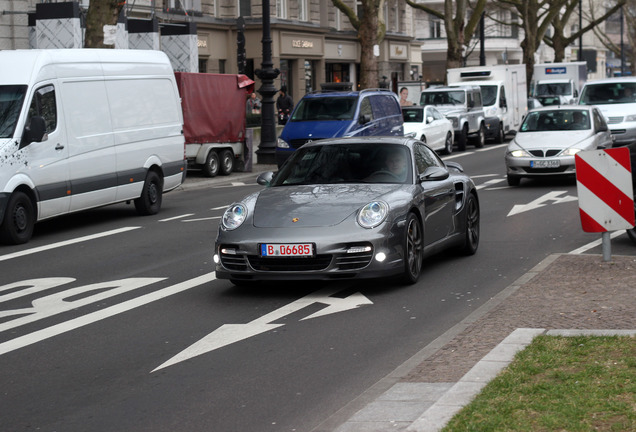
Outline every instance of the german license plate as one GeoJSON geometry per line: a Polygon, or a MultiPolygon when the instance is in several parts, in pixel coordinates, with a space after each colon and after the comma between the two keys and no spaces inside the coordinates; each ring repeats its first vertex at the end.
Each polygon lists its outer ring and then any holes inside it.
{"type": "Polygon", "coordinates": [[[313,256],[313,243],[305,243],[289,244],[285,244],[261,244],[260,247],[261,256],[266,257],[309,257],[313,256]]]}
{"type": "Polygon", "coordinates": [[[560,160],[534,160],[536,161],[531,161],[530,166],[533,168],[556,168],[560,167],[560,160]]]}

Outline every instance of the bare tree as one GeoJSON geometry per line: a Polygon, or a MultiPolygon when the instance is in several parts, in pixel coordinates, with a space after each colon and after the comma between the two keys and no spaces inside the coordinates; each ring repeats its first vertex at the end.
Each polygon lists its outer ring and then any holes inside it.
{"type": "MultiPolygon", "coordinates": [[[[627,39],[624,44],[628,47],[625,51],[625,60],[629,60],[631,74],[636,76],[636,0],[627,0],[623,8],[624,29],[625,27],[624,35],[627,39]]],[[[620,32],[616,35],[617,37],[613,38],[605,32],[601,31],[598,27],[594,27],[593,30],[595,34],[604,46],[618,57],[622,57],[620,42],[619,44],[620,32]]],[[[615,21],[620,27],[620,20],[615,21]]],[[[593,15],[594,10],[590,11],[593,15]]]]}
{"type": "MultiPolygon", "coordinates": [[[[560,13],[555,16],[552,22],[554,33],[551,37],[545,35],[543,41],[549,46],[554,49],[554,62],[560,62],[564,60],[566,47],[577,40],[581,36],[596,27],[600,23],[605,21],[608,17],[612,15],[624,5],[627,0],[618,0],[614,6],[606,10],[606,13],[595,19],[588,18],[587,20],[582,20],[588,24],[569,35],[571,36],[565,36],[565,30],[567,26],[571,21],[573,17],[577,17],[578,13],[575,14],[579,7],[581,0],[567,0],[560,13]]],[[[588,10],[593,11],[595,7],[590,0],[588,10]]]]}
{"type": "Polygon", "coordinates": [[[517,23],[511,23],[511,25],[517,25],[523,30],[524,38],[520,44],[523,51],[523,62],[526,68],[527,81],[528,91],[532,79],[535,61],[534,56],[539,46],[552,22],[562,8],[569,0],[497,0],[497,4],[501,7],[517,13],[519,20],[517,23]]]}
{"type": "Polygon", "coordinates": [[[477,31],[479,22],[486,5],[486,0],[477,0],[474,7],[471,8],[468,0],[444,0],[444,11],[440,11],[423,4],[417,3],[413,0],[406,0],[407,4],[416,9],[422,10],[444,21],[448,46],[446,64],[447,69],[463,66],[464,61],[463,51],[469,49],[471,40],[477,31]],[[470,18],[466,22],[468,13],[471,13],[470,18]],[[455,14],[453,17],[453,10],[455,14]]]}
{"type": "Polygon", "coordinates": [[[385,20],[383,14],[384,4],[384,0],[361,0],[362,16],[358,17],[356,11],[341,0],[331,0],[336,7],[347,16],[351,24],[357,31],[361,49],[360,72],[360,87],[364,89],[378,87],[379,80],[378,65],[378,61],[374,54],[374,45],[381,43],[384,38],[386,31],[385,20]]]}
{"type": "Polygon", "coordinates": [[[85,41],[84,46],[87,48],[111,48],[113,47],[104,45],[104,25],[116,25],[119,14],[126,3],[120,0],[91,0],[87,13],[86,20],[86,24],[85,41]]]}

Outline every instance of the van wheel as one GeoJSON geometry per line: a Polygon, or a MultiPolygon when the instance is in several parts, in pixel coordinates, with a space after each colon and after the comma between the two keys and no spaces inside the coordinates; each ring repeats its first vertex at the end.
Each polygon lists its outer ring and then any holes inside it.
{"type": "Polygon", "coordinates": [[[469,125],[465,124],[460,133],[458,139],[458,147],[459,151],[465,151],[466,149],[467,142],[468,138],[468,126],[469,125]]]}
{"type": "Polygon", "coordinates": [[[219,157],[215,150],[210,150],[207,156],[206,161],[203,167],[203,170],[206,176],[210,177],[214,177],[218,174],[219,170],[219,157]]]}
{"type": "Polygon", "coordinates": [[[232,173],[234,166],[234,156],[232,150],[224,150],[220,152],[220,173],[223,175],[228,175],[232,173]]]}
{"type": "Polygon", "coordinates": [[[446,155],[450,155],[452,153],[453,149],[453,140],[452,135],[449,131],[446,136],[444,152],[446,155]]]}
{"type": "Polygon", "coordinates": [[[35,213],[33,203],[25,193],[17,191],[11,195],[8,201],[3,221],[0,227],[0,242],[7,244],[22,244],[29,241],[33,232],[35,221],[35,213]]]}
{"type": "Polygon", "coordinates": [[[158,213],[161,207],[163,182],[159,174],[154,171],[149,171],[148,173],[143,187],[141,196],[134,201],[135,208],[140,215],[153,215],[158,213]]]}
{"type": "Polygon", "coordinates": [[[504,142],[505,136],[504,131],[503,124],[500,123],[499,125],[499,129],[496,137],[495,138],[495,143],[500,144],[501,144],[504,142]]]}

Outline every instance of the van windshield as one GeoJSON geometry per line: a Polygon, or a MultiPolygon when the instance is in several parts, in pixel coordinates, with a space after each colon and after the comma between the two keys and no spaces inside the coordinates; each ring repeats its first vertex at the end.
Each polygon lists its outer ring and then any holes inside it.
{"type": "Polygon", "coordinates": [[[421,98],[420,105],[459,105],[463,106],[466,99],[465,92],[460,90],[461,91],[440,91],[424,92],[421,94],[421,98]]]}
{"type": "Polygon", "coordinates": [[[25,97],[27,86],[25,85],[5,85],[0,87],[0,138],[9,138],[13,137],[19,116],[25,97]]]}
{"type": "Polygon", "coordinates": [[[480,85],[482,96],[484,106],[491,106],[496,104],[497,100],[497,93],[498,85],[480,85]]]}
{"type": "Polygon", "coordinates": [[[291,117],[290,121],[312,121],[335,120],[353,120],[356,106],[357,97],[353,96],[335,96],[333,97],[311,97],[301,99],[291,117]]]}
{"type": "Polygon", "coordinates": [[[570,95],[572,94],[570,82],[565,82],[563,83],[538,83],[535,90],[535,96],[549,96],[570,95]]]}
{"type": "Polygon", "coordinates": [[[634,82],[621,82],[600,84],[588,85],[584,88],[580,98],[580,104],[589,105],[611,104],[634,103],[636,102],[636,81],[634,82]]]}

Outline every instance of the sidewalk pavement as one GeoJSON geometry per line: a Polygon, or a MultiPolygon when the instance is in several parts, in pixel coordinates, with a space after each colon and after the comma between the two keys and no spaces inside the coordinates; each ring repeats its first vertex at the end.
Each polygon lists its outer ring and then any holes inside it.
{"type": "MultiPolygon", "coordinates": [[[[552,254],[527,273],[427,346],[383,379],[316,428],[311,432],[383,432],[387,431],[428,432],[438,431],[494,377],[511,361],[515,353],[523,349],[538,334],[572,335],[577,334],[620,334],[636,336],[636,256],[613,256],[610,261],[603,261],[602,256],[590,254],[552,254]]],[[[255,165],[253,173],[234,173],[229,176],[206,179],[193,176],[186,181],[183,188],[201,187],[211,183],[224,184],[252,181],[263,171],[276,171],[276,165],[255,165]]]]}

